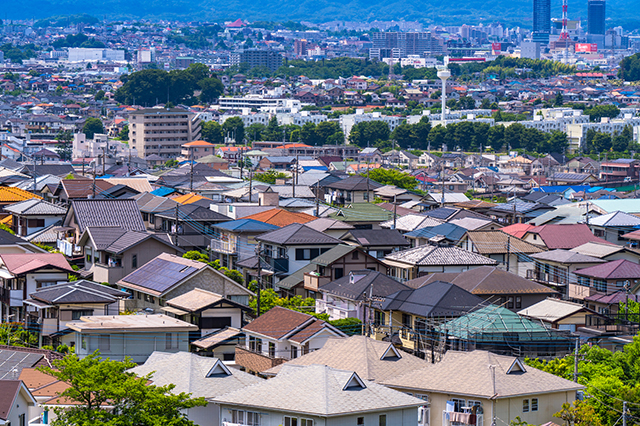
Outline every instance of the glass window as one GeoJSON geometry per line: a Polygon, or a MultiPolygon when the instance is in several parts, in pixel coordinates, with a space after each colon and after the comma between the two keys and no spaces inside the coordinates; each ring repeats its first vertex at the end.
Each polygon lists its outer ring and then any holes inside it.
{"type": "Polygon", "coordinates": [[[166,333],[166,349],[170,349],[174,348],[174,341],[172,333],[166,333]]]}
{"type": "Polygon", "coordinates": [[[132,255],[132,269],[136,269],[138,267],[137,254],[133,254],[135,255],[132,255]]]}
{"type": "Polygon", "coordinates": [[[110,350],[110,335],[99,335],[98,338],[98,350],[102,353],[111,351],[110,350]]]}
{"type": "Polygon", "coordinates": [[[364,417],[358,417],[357,419],[357,423],[355,424],[360,425],[365,425],[364,417]]]}
{"type": "Polygon", "coordinates": [[[379,426],[387,426],[386,415],[379,415],[379,426]]]}
{"type": "Polygon", "coordinates": [[[538,411],[538,400],[537,398],[533,398],[532,400],[531,398],[531,411],[536,412],[534,411],[538,411]]]}
{"type": "Polygon", "coordinates": [[[524,399],[523,402],[522,412],[524,413],[529,412],[529,399],[524,399]]]}

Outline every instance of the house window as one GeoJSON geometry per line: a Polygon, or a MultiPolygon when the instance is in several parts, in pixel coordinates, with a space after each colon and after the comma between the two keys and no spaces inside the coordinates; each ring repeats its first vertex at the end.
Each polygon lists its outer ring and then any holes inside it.
{"type": "Polygon", "coordinates": [[[292,346],[291,349],[291,359],[294,359],[298,357],[298,348],[294,346],[292,346]]]}
{"type": "Polygon", "coordinates": [[[135,255],[132,255],[132,269],[136,269],[138,267],[137,254],[133,254],[135,255]]]}
{"type": "Polygon", "coordinates": [[[352,253],[352,260],[358,260],[359,256],[359,254],[358,250],[354,250],[352,253]]]}
{"type": "MultiPolygon", "coordinates": [[[[296,249],[296,260],[310,260],[316,258],[320,253],[319,249],[315,248],[317,249],[296,249]]],[[[283,257],[285,256],[280,256],[283,257]]]]}
{"type": "Polygon", "coordinates": [[[34,228],[36,227],[41,228],[45,226],[45,220],[43,219],[28,219],[27,224],[28,227],[30,228],[34,228]]]}
{"type": "Polygon", "coordinates": [[[365,425],[364,417],[358,417],[357,420],[356,424],[359,425],[365,425]]]}
{"type": "Polygon", "coordinates": [[[403,312],[402,317],[402,323],[404,327],[411,328],[412,326],[412,319],[411,315],[405,314],[403,312]]]}
{"type": "Polygon", "coordinates": [[[522,300],[521,296],[516,296],[515,301],[515,305],[516,309],[521,309],[522,307],[522,300]]]}
{"type": "Polygon", "coordinates": [[[379,426],[385,426],[387,425],[386,416],[387,415],[380,415],[379,418],[379,426]]]}
{"type": "Polygon", "coordinates": [[[336,280],[344,276],[344,269],[342,268],[335,268],[334,271],[334,279],[336,280]]]}
{"type": "Polygon", "coordinates": [[[532,398],[531,401],[531,411],[533,412],[537,412],[538,410],[538,399],[536,398],[532,398]]]}
{"type": "Polygon", "coordinates": [[[599,279],[594,279],[593,281],[593,285],[596,290],[602,292],[606,292],[607,290],[607,284],[605,280],[599,279]]]}
{"type": "Polygon", "coordinates": [[[529,412],[530,408],[529,403],[529,399],[524,399],[523,402],[522,412],[525,413],[529,412]]]}
{"type": "Polygon", "coordinates": [[[580,285],[588,287],[590,286],[590,278],[588,277],[579,276],[578,275],[577,280],[578,285],[580,285]]]}
{"type": "Polygon", "coordinates": [[[81,339],[81,348],[85,350],[87,349],[86,337],[84,336],[82,336],[81,339]]]}
{"type": "Polygon", "coordinates": [[[174,342],[173,335],[172,333],[166,333],[166,349],[172,349],[177,347],[177,342],[174,342]]]}
{"type": "Polygon", "coordinates": [[[72,311],[72,320],[78,320],[83,316],[90,316],[93,314],[93,310],[76,310],[72,311]]]}
{"type": "Polygon", "coordinates": [[[384,312],[378,311],[376,310],[374,313],[374,323],[377,325],[384,325],[386,320],[384,312]]]}
{"type": "Polygon", "coordinates": [[[102,353],[111,351],[110,350],[110,335],[99,335],[98,338],[98,350],[102,353]]]}
{"type": "Polygon", "coordinates": [[[269,356],[273,358],[275,358],[276,354],[276,350],[275,343],[271,342],[268,343],[268,348],[269,356]]]}
{"type": "Polygon", "coordinates": [[[451,400],[454,404],[454,412],[462,412],[464,407],[466,406],[466,401],[463,399],[455,399],[455,398],[451,400]]]}
{"type": "Polygon", "coordinates": [[[248,426],[261,426],[260,414],[255,412],[243,411],[235,410],[231,410],[232,418],[232,423],[237,424],[242,424],[248,426]]]}
{"type": "Polygon", "coordinates": [[[512,309],[514,308],[514,304],[513,297],[508,297],[507,300],[507,307],[508,309],[512,309]]]}
{"type": "Polygon", "coordinates": [[[19,426],[26,426],[26,414],[23,413],[18,416],[19,418],[19,426]]]}

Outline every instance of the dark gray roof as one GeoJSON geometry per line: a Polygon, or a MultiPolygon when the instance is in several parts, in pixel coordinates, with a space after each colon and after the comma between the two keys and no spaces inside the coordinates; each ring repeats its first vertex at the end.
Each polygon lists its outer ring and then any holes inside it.
{"type": "Polygon", "coordinates": [[[35,366],[44,357],[44,353],[34,353],[24,352],[18,348],[17,350],[5,349],[0,349],[0,380],[8,380],[10,379],[17,380],[23,368],[30,368],[35,366]]]}
{"type": "Polygon", "coordinates": [[[134,199],[87,199],[85,200],[72,200],[70,209],[68,214],[73,211],[75,215],[76,221],[81,233],[89,226],[99,227],[112,226],[117,226],[129,230],[146,231],[138,205],[134,199]]]}
{"type": "Polygon", "coordinates": [[[372,190],[384,186],[366,177],[360,176],[352,176],[345,179],[336,182],[330,183],[325,185],[326,188],[335,189],[339,189],[353,191],[366,191],[367,189],[372,190]],[[367,185],[367,180],[369,181],[367,185]]]}
{"type": "Polygon", "coordinates": [[[388,246],[410,246],[410,242],[396,229],[354,229],[345,234],[342,238],[344,240],[352,239],[363,247],[388,246]]]}
{"type": "Polygon", "coordinates": [[[165,234],[154,234],[146,232],[126,230],[120,227],[87,227],[85,231],[94,243],[96,249],[105,251],[110,253],[119,254],[144,241],[152,238],[162,242],[174,248],[176,248],[165,234]]]}
{"type": "Polygon", "coordinates": [[[441,281],[435,281],[416,289],[402,290],[396,293],[388,295],[380,308],[385,311],[389,310],[402,312],[425,317],[459,316],[479,306],[483,303],[483,299],[454,284],[441,281]]]}
{"type": "Polygon", "coordinates": [[[5,245],[24,244],[28,242],[18,236],[12,234],[6,231],[0,229],[0,246],[5,245]]]}
{"type": "Polygon", "coordinates": [[[335,238],[298,223],[293,223],[282,228],[266,233],[262,234],[255,239],[264,242],[282,245],[316,245],[339,244],[342,242],[335,238]]]}
{"type": "MultiPolygon", "coordinates": [[[[232,219],[220,213],[213,211],[206,207],[192,203],[193,204],[181,205],[178,206],[178,216],[180,221],[188,220],[193,221],[229,221],[232,219]]],[[[175,207],[161,212],[157,212],[154,214],[158,217],[174,219],[176,214],[176,210],[175,207]]]]}
{"type": "Polygon", "coordinates": [[[457,209],[444,207],[440,207],[432,210],[427,211],[423,213],[424,215],[444,220],[446,220],[459,210],[457,209]]]}
{"type": "Polygon", "coordinates": [[[50,304],[99,303],[115,303],[118,299],[129,297],[129,293],[101,284],[85,280],[74,281],[41,288],[30,295],[32,299],[50,304]]]}
{"type": "Polygon", "coordinates": [[[74,173],[75,171],[73,167],[70,163],[64,163],[60,164],[35,164],[37,165],[29,164],[25,165],[21,172],[33,175],[35,167],[35,174],[38,176],[49,174],[57,176],[65,176],[71,173],[74,173]]]}
{"type": "Polygon", "coordinates": [[[332,294],[339,297],[343,297],[352,300],[362,300],[370,295],[375,299],[383,299],[389,295],[399,291],[409,291],[410,288],[390,277],[377,271],[365,270],[356,270],[345,276],[326,284],[319,288],[320,292],[332,294]]]}
{"type": "Polygon", "coordinates": [[[122,279],[123,282],[132,284],[162,293],[163,293],[181,281],[187,278],[199,269],[185,264],[181,262],[173,262],[169,260],[157,257],[150,261],[122,279]]]}

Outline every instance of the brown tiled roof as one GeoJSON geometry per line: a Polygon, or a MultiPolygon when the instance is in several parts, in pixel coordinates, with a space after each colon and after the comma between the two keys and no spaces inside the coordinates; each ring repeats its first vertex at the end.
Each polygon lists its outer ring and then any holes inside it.
{"type": "Polygon", "coordinates": [[[477,252],[484,255],[506,253],[510,252],[531,254],[544,251],[543,248],[527,242],[519,238],[512,236],[501,230],[489,230],[487,231],[468,231],[467,236],[473,243],[477,252]]]}
{"type": "Polygon", "coordinates": [[[317,219],[317,218],[308,214],[299,212],[292,212],[278,208],[272,209],[241,218],[244,219],[252,219],[277,226],[282,227],[295,223],[303,224],[317,219]]]}
{"type": "MultiPolygon", "coordinates": [[[[310,315],[277,306],[254,320],[243,328],[244,330],[260,334],[277,339],[284,337],[307,322],[315,318],[310,315]]],[[[320,322],[324,323],[324,321],[318,320],[320,322]]]]}
{"type": "Polygon", "coordinates": [[[35,368],[24,368],[20,374],[19,379],[24,382],[28,389],[32,390],[40,388],[51,384],[59,380],[58,379],[50,375],[40,371],[35,368]]]}
{"type": "Polygon", "coordinates": [[[560,248],[567,249],[571,249],[589,242],[600,242],[606,244],[611,244],[606,241],[595,236],[586,224],[547,224],[530,229],[527,233],[536,234],[540,237],[546,246],[550,249],[555,249],[560,248]]]}
{"type": "MultiPolygon", "coordinates": [[[[64,179],[60,181],[61,188],[65,193],[68,199],[86,198],[93,193],[93,181],[90,179],[64,179]]],[[[104,180],[99,179],[95,180],[96,194],[98,194],[113,187],[114,185],[104,180]]]]}
{"type": "Polygon", "coordinates": [[[2,380],[0,383],[0,420],[7,420],[11,411],[16,396],[20,389],[21,385],[21,380],[2,380]]]}

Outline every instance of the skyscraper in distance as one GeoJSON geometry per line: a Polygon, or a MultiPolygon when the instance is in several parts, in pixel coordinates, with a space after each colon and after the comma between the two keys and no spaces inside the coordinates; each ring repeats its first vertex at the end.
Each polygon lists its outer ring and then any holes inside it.
{"type": "Polygon", "coordinates": [[[606,0],[588,0],[588,34],[600,35],[604,35],[606,28],[605,24],[606,0]]]}
{"type": "Polygon", "coordinates": [[[549,35],[551,31],[551,0],[533,0],[533,41],[546,43],[549,39],[549,35]]]}

